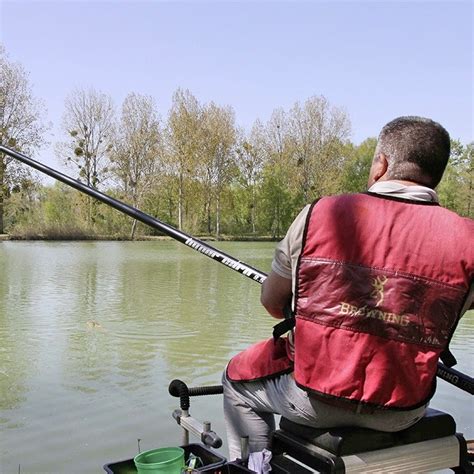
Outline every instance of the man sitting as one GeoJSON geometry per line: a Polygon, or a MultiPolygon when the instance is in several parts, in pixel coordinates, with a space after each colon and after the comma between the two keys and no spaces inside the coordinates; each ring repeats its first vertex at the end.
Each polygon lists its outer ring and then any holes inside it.
{"type": "Polygon", "coordinates": [[[474,222],[441,207],[434,189],[440,181],[450,155],[450,139],[446,130],[434,121],[419,117],[400,117],[387,124],[380,133],[368,181],[368,192],[325,197],[304,208],[276,249],[271,271],[262,287],[261,302],[274,318],[284,318],[284,308],[291,299],[296,322],[295,330],[288,337],[257,343],[231,360],[224,375],[224,411],[231,460],[240,456],[240,437],[249,435],[249,451],[254,452],[268,447],[270,434],[275,427],[274,414],[279,414],[297,423],[315,427],[356,426],[385,431],[398,431],[413,425],[424,415],[427,404],[434,393],[438,358],[447,347],[463,307],[472,307],[474,264],[474,222]]]}

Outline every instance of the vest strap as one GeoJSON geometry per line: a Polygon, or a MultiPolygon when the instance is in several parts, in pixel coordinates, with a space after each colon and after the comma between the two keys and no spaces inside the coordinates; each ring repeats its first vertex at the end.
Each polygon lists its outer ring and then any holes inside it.
{"type": "Polygon", "coordinates": [[[295,317],[293,315],[289,318],[284,319],[273,327],[273,337],[274,341],[278,340],[282,335],[291,330],[295,327],[296,323],[295,317]]]}

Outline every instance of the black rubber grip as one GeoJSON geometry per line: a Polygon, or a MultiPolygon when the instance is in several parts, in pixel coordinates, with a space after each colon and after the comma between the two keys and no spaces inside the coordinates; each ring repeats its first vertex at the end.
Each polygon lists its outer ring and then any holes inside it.
{"type": "Polygon", "coordinates": [[[223,387],[222,385],[218,385],[216,386],[210,386],[196,387],[190,388],[188,389],[189,393],[189,396],[194,396],[213,395],[222,394],[223,392],[223,387]]]}
{"type": "Polygon", "coordinates": [[[190,405],[189,396],[189,391],[187,386],[182,380],[175,379],[170,383],[169,388],[169,392],[172,396],[180,398],[180,408],[183,410],[188,410],[190,405]]]}

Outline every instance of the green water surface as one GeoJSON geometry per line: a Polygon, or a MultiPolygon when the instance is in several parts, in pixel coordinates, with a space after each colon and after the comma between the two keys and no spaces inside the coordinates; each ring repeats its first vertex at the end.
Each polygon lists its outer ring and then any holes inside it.
{"type": "MultiPolygon", "coordinates": [[[[269,336],[274,322],[259,305],[260,285],[174,241],[153,242],[0,242],[0,473],[23,473],[100,473],[105,463],[131,458],[137,453],[139,439],[141,450],[180,444],[182,433],[170,415],[179,403],[169,396],[167,388],[171,379],[180,378],[191,386],[219,384],[222,370],[230,357],[253,342],[269,336]]],[[[467,438],[474,438],[473,397],[440,380],[432,406],[451,412],[467,438]]],[[[222,250],[265,272],[269,269],[275,243],[217,243],[222,250]]],[[[462,319],[452,345],[459,362],[458,368],[472,375],[474,354],[471,342],[474,334],[474,316],[472,312],[462,319]]],[[[192,399],[191,412],[196,418],[212,421],[214,430],[225,437],[220,396],[192,399]]]]}

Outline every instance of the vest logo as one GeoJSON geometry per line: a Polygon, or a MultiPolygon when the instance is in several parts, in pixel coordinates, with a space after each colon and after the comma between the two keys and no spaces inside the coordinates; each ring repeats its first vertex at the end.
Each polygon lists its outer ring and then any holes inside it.
{"type": "Polygon", "coordinates": [[[378,307],[381,305],[384,299],[384,285],[387,283],[388,279],[385,275],[383,277],[377,276],[378,277],[372,279],[372,284],[373,290],[370,295],[370,296],[376,300],[375,306],[378,307]]]}
{"type": "Polygon", "coordinates": [[[376,319],[398,326],[405,327],[410,324],[410,319],[408,315],[398,314],[381,309],[380,306],[383,302],[385,296],[384,292],[386,284],[389,280],[387,276],[383,275],[370,278],[372,290],[368,295],[372,300],[372,304],[367,304],[360,307],[344,301],[340,302],[339,313],[341,315],[348,316],[353,318],[376,319]]]}
{"type": "Polygon", "coordinates": [[[346,302],[341,302],[340,305],[339,314],[348,316],[356,318],[377,319],[389,323],[405,327],[409,325],[410,321],[408,315],[401,315],[393,313],[387,312],[382,311],[378,309],[366,306],[360,307],[355,306],[346,302]]]}

